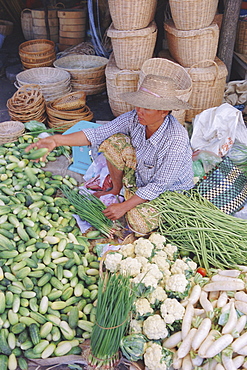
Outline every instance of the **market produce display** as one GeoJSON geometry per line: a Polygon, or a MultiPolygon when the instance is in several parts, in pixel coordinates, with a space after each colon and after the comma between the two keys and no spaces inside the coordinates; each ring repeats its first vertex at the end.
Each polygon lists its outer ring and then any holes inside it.
{"type": "MultiPolygon", "coordinates": [[[[46,163],[32,161],[46,154],[44,149],[24,153],[24,148],[35,140],[33,136],[25,134],[19,138],[19,142],[3,144],[0,148],[0,303],[0,366],[1,370],[17,368],[17,364],[22,369],[27,369],[27,360],[82,353],[79,345],[82,341],[91,336],[95,314],[95,305],[98,289],[99,263],[96,256],[90,253],[90,243],[86,237],[82,235],[73,216],[74,208],[67,199],[56,195],[58,189],[64,184],[71,188],[77,185],[76,179],[66,176],[54,175],[50,172],[42,170],[46,163]]],[[[64,150],[58,148],[47,156],[49,161],[55,160],[64,150]]]]}

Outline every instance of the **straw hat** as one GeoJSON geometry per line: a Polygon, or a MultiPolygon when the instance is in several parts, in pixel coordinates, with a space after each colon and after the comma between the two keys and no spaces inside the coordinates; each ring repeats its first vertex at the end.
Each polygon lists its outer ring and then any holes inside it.
{"type": "Polygon", "coordinates": [[[121,94],[121,98],[126,102],[134,106],[148,109],[163,110],[172,110],[187,109],[191,109],[188,103],[184,102],[176,97],[176,94],[179,88],[172,79],[164,76],[159,76],[151,74],[146,75],[142,83],[139,88],[137,92],[130,92],[121,94]]]}

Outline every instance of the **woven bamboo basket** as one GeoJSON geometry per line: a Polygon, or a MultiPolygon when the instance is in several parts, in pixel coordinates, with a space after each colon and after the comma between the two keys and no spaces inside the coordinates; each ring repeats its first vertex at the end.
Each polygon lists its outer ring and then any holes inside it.
{"type": "Polygon", "coordinates": [[[235,48],[234,48],[236,52],[242,54],[247,55],[247,20],[239,20],[238,22],[237,31],[236,35],[235,48]]]}
{"type": "Polygon", "coordinates": [[[120,97],[120,93],[131,92],[136,91],[138,83],[139,77],[139,71],[121,70],[116,66],[115,58],[113,52],[111,55],[105,71],[106,77],[106,85],[109,103],[113,114],[116,117],[124,113],[132,110],[135,107],[123,101],[120,97]]]}
{"type": "Polygon", "coordinates": [[[33,40],[27,41],[19,45],[19,53],[21,60],[22,64],[27,68],[40,67],[48,66],[52,66],[54,61],[56,57],[55,50],[55,44],[52,40],[41,39],[39,40],[33,40]]]}
{"type": "MultiPolygon", "coordinates": [[[[45,10],[41,9],[33,9],[31,10],[32,14],[32,18],[35,19],[33,18],[41,19],[45,19],[45,10]]],[[[57,9],[48,9],[48,19],[51,18],[57,18],[58,14],[57,16],[57,9]]]]}
{"type": "Polygon", "coordinates": [[[73,92],[55,100],[54,100],[52,105],[54,109],[61,110],[78,109],[86,104],[86,95],[84,91],[79,91],[77,92],[73,92]]]}
{"type": "Polygon", "coordinates": [[[21,24],[22,30],[25,40],[32,40],[33,38],[33,29],[32,16],[31,9],[23,9],[21,13],[21,24]]]}
{"type": "MultiPolygon", "coordinates": [[[[140,71],[140,75],[138,84],[138,88],[140,86],[145,76],[149,74],[154,74],[169,77],[173,79],[178,87],[176,94],[178,98],[185,102],[188,102],[192,91],[192,81],[190,76],[184,67],[170,60],[163,58],[152,58],[145,61],[142,66],[140,71]]],[[[172,112],[173,116],[177,118],[180,123],[184,125],[185,121],[185,110],[174,110],[172,112]]]]}
{"type": "Polygon", "coordinates": [[[198,62],[208,59],[213,60],[215,59],[218,45],[219,33],[219,28],[217,24],[213,22],[210,26],[197,30],[181,31],[176,28],[172,20],[167,20],[164,24],[168,45],[169,50],[172,57],[180,64],[184,67],[189,67],[198,62]]]}
{"type": "Polygon", "coordinates": [[[154,18],[157,2],[156,0],[110,0],[108,1],[110,13],[115,29],[122,30],[128,30],[141,29],[147,27],[154,18]]]}
{"type": "Polygon", "coordinates": [[[13,23],[9,21],[3,20],[0,19],[0,34],[6,36],[10,35],[12,33],[13,29],[13,23]]]}
{"type": "Polygon", "coordinates": [[[23,123],[22,122],[14,121],[5,121],[0,123],[0,144],[8,143],[9,142],[13,142],[17,140],[25,131],[25,127],[23,123]]]}
{"type": "Polygon", "coordinates": [[[106,83],[104,83],[97,85],[93,85],[83,84],[72,81],[71,83],[72,89],[73,92],[82,90],[83,91],[87,94],[85,95],[94,95],[99,94],[105,91],[106,91],[106,83]]]}
{"type": "Polygon", "coordinates": [[[184,1],[178,0],[169,0],[170,9],[171,9],[172,18],[177,29],[184,30],[191,30],[200,29],[208,26],[212,23],[216,13],[218,4],[218,0],[188,0],[184,1]]]}
{"type": "Polygon", "coordinates": [[[42,122],[46,121],[46,115],[45,100],[42,94],[40,87],[37,85],[24,85],[16,91],[12,97],[7,101],[7,106],[9,115],[11,119],[16,121],[27,122],[31,120],[36,120],[42,122]]]}
{"type": "MultiPolygon", "coordinates": [[[[32,18],[32,23],[33,27],[39,27],[43,26],[44,28],[45,24],[46,26],[45,19],[35,18],[33,20],[32,18]]],[[[59,22],[58,18],[48,18],[48,23],[49,27],[57,27],[59,26],[59,22]]]]}
{"type": "Polygon", "coordinates": [[[149,26],[143,29],[128,31],[120,31],[114,28],[113,24],[111,24],[107,32],[107,36],[111,38],[112,46],[114,53],[116,64],[119,69],[136,70],[140,70],[141,67],[144,61],[152,57],[153,55],[155,45],[157,36],[157,28],[154,21],[149,24],[149,26]]]}
{"type": "Polygon", "coordinates": [[[62,96],[67,93],[71,92],[70,76],[69,72],[61,70],[51,67],[40,67],[38,68],[32,68],[28,70],[18,73],[16,77],[17,84],[17,88],[24,85],[29,84],[35,84],[40,86],[43,95],[46,101],[53,100],[62,96]]]}
{"type": "Polygon", "coordinates": [[[188,72],[191,77],[192,81],[192,92],[189,100],[189,104],[195,109],[186,110],[186,121],[191,122],[193,118],[204,110],[213,107],[221,105],[223,101],[224,93],[226,82],[226,78],[228,73],[227,69],[225,65],[220,59],[216,57],[214,61],[202,61],[194,65],[187,69],[188,72]]]}

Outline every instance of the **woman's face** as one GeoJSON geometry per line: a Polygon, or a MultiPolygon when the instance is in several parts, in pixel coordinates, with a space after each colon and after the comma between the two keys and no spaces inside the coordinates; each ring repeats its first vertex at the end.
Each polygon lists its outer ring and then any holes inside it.
{"type": "Polygon", "coordinates": [[[138,107],[135,108],[137,113],[139,122],[141,125],[148,126],[154,126],[158,125],[158,127],[163,123],[164,119],[169,112],[170,111],[159,110],[149,109],[138,107]]]}

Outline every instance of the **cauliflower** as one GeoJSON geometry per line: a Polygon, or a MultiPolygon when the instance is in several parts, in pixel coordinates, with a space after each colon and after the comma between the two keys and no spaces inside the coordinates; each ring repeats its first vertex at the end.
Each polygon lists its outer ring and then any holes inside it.
{"type": "Polygon", "coordinates": [[[140,316],[145,316],[153,313],[153,309],[152,309],[150,304],[148,300],[145,298],[140,298],[135,301],[135,307],[136,313],[140,316]]]}
{"type": "Polygon", "coordinates": [[[174,321],[182,319],[184,315],[185,309],[175,298],[167,298],[162,304],[160,308],[161,315],[167,324],[172,324],[174,321]]]}
{"type": "Polygon", "coordinates": [[[175,257],[178,250],[176,246],[169,244],[167,244],[164,249],[165,253],[166,252],[169,259],[170,260],[174,260],[175,257]]]}
{"type": "Polygon", "coordinates": [[[186,262],[185,263],[190,267],[188,268],[194,272],[197,268],[197,265],[194,261],[187,257],[185,257],[182,259],[186,262]]]}
{"type": "Polygon", "coordinates": [[[157,340],[161,339],[166,338],[168,334],[168,330],[167,330],[165,321],[163,320],[159,314],[154,314],[156,315],[150,316],[144,321],[143,326],[143,333],[148,337],[146,338],[157,340]]]}
{"type": "MultiPolygon", "coordinates": [[[[144,270],[146,266],[149,262],[147,258],[141,256],[137,256],[136,259],[141,263],[142,267],[142,270],[144,267],[144,270]]],[[[142,271],[143,273],[143,270],[142,271]]]]}
{"type": "MultiPolygon", "coordinates": [[[[161,255],[163,254],[158,252],[152,259],[152,263],[155,263],[162,272],[164,271],[164,272],[170,269],[170,265],[167,259],[166,252],[165,254],[164,252],[165,256],[161,255]]],[[[164,251],[159,251],[162,252],[164,251]]]]}
{"type": "Polygon", "coordinates": [[[172,360],[173,356],[172,352],[162,347],[160,344],[152,342],[148,342],[146,350],[144,354],[144,359],[145,365],[148,370],[168,370],[172,364],[172,360]]]}
{"type": "Polygon", "coordinates": [[[185,274],[185,271],[188,270],[189,266],[184,261],[180,259],[177,259],[171,267],[170,271],[171,271],[172,274],[185,274]]]}
{"type": "Polygon", "coordinates": [[[130,326],[129,331],[131,333],[142,333],[143,321],[141,320],[132,319],[130,322],[130,326]]]}
{"type": "Polygon", "coordinates": [[[120,261],[119,270],[121,274],[125,275],[129,275],[134,277],[140,274],[141,267],[141,263],[136,259],[135,258],[127,257],[127,258],[120,261]]]}
{"type": "Polygon", "coordinates": [[[142,272],[133,279],[133,282],[136,284],[142,283],[147,287],[149,287],[156,288],[160,279],[162,279],[163,275],[160,270],[159,270],[157,265],[148,263],[145,268],[145,270],[146,271],[142,272]]]}
{"type": "Polygon", "coordinates": [[[118,270],[119,268],[120,262],[122,259],[122,254],[118,253],[108,253],[106,256],[105,261],[105,265],[106,269],[110,270],[110,272],[114,272],[118,270]]]}
{"type": "Polygon", "coordinates": [[[149,299],[150,304],[152,304],[154,305],[157,301],[162,302],[167,298],[167,295],[164,289],[160,286],[159,286],[147,296],[148,301],[149,299]]]}
{"type": "Polygon", "coordinates": [[[154,245],[149,240],[142,237],[139,237],[134,243],[135,250],[135,254],[138,256],[142,256],[147,258],[151,257],[154,247],[154,245]]]}
{"type": "Polygon", "coordinates": [[[124,244],[126,245],[122,245],[119,251],[123,256],[123,257],[127,258],[125,257],[135,257],[135,252],[134,254],[135,249],[133,244],[124,244]]]}
{"type": "Polygon", "coordinates": [[[171,291],[182,293],[184,293],[186,290],[188,283],[184,274],[174,274],[169,277],[166,283],[166,290],[171,291]]]}
{"type": "Polygon", "coordinates": [[[166,238],[164,236],[157,233],[153,233],[149,236],[148,240],[149,240],[154,244],[157,249],[163,249],[166,242],[166,238]]]}

